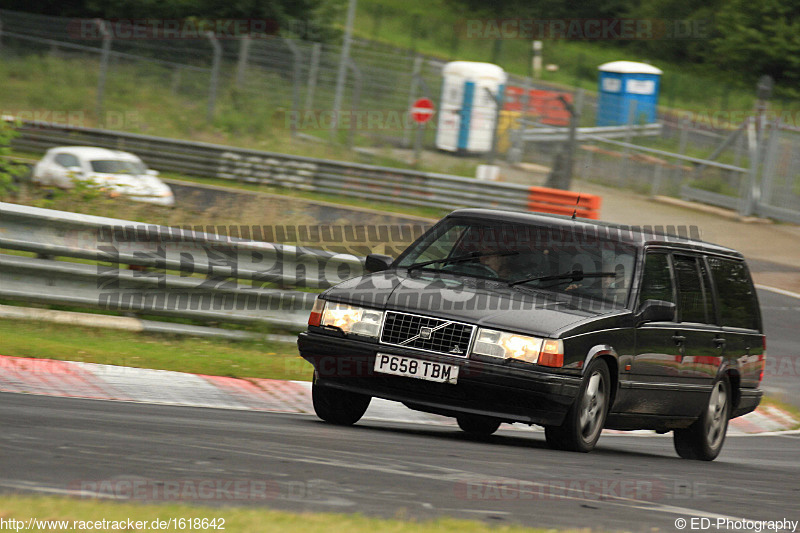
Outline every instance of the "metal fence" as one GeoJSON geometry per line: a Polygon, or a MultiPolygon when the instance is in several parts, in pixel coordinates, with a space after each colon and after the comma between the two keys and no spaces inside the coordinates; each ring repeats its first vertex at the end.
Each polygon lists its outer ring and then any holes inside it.
{"type": "MultiPolygon", "coordinates": [[[[800,222],[800,174],[792,170],[797,162],[795,154],[800,152],[800,128],[784,123],[780,114],[754,110],[748,113],[718,113],[725,119],[738,117],[739,123],[716,119],[714,114],[690,113],[662,114],[660,124],[638,125],[631,122],[626,126],[605,128],[583,127],[577,129],[574,166],[575,176],[581,179],[632,189],[644,194],[676,196],[733,210],[744,216],[758,215],[795,223],[800,222]]],[[[538,159],[543,163],[565,149],[568,128],[538,127],[523,130],[517,135],[525,144],[526,159],[538,159]]]]}
{"type": "Polygon", "coordinates": [[[0,202],[0,249],[30,252],[37,256],[0,254],[0,298],[16,302],[54,304],[112,312],[167,316],[213,323],[264,323],[296,331],[304,326],[316,294],[287,287],[322,289],[363,273],[363,259],[354,255],[206,233],[201,229],[164,227],[122,220],[69,213],[0,202]]]}
{"type": "MultiPolygon", "coordinates": [[[[271,35],[257,35],[218,40],[212,33],[192,39],[126,39],[109,32],[107,38],[102,38],[102,30],[108,22],[43,16],[0,9],[0,48],[3,60],[38,58],[42,68],[53,67],[47,59],[66,60],[67,69],[52,74],[69,78],[58,80],[58,84],[95,89],[94,106],[81,105],[82,109],[91,108],[95,124],[109,125],[109,110],[134,107],[126,99],[132,84],[163,88],[187,106],[203,101],[208,120],[230,121],[233,115],[258,116],[265,123],[276,121],[296,134],[299,126],[288,118],[313,112],[318,119],[332,112],[342,45],[306,41],[271,35]],[[97,24],[98,31],[87,31],[83,26],[97,24]]],[[[365,113],[379,111],[384,118],[369,134],[371,140],[378,143],[387,138],[410,145],[410,128],[405,123],[410,103],[418,96],[434,97],[439,95],[441,61],[420,56],[410,51],[356,39],[351,46],[344,87],[343,113],[365,113]]],[[[353,144],[356,127],[340,127],[331,131],[336,139],[353,144]]],[[[318,124],[309,122],[306,133],[320,134],[318,124]]],[[[72,108],[75,103],[61,97],[59,107],[72,108]]]]}
{"type": "MultiPolygon", "coordinates": [[[[363,117],[374,111],[382,117],[380,124],[364,126],[350,116],[349,126],[331,119],[342,47],[274,36],[215,40],[208,35],[193,39],[146,39],[102,38],[102,32],[75,33],[76,20],[0,10],[0,60],[18,75],[42,69],[54,83],[40,84],[31,98],[44,108],[83,109],[95,107],[89,115],[108,129],[123,129],[118,116],[147,102],[130,101],[132,84],[169,92],[191,117],[201,113],[225,128],[257,131],[270,123],[299,134],[309,133],[352,145],[411,147],[414,128],[407,123],[409,105],[418,96],[439,97],[443,60],[419,54],[412,48],[416,40],[437,24],[413,14],[401,19],[414,30],[409,35],[410,48],[403,49],[362,39],[353,40],[345,81],[343,111],[363,117]],[[69,60],[57,72],[53,58],[69,60]],[[93,102],[85,103],[86,94],[94,94],[93,102]],[[15,58],[24,59],[24,66],[14,64],[15,58]],[[79,90],[64,92],[64,86],[79,90]]],[[[800,136],[784,127],[769,151],[770,136],[758,137],[758,150],[744,125],[735,137],[742,120],[717,125],[713,114],[659,112],[660,136],[644,138],[635,129],[610,135],[578,137],[574,168],[577,177],[645,193],[672,195],[737,209],[743,214],[765,214],[792,222],[800,216],[799,176],[793,175],[781,161],[800,149],[800,136]]],[[[202,175],[252,177],[252,171],[264,182],[341,193],[345,168],[334,163],[312,173],[305,160],[300,171],[293,167],[302,159],[230,148],[226,157],[193,154],[191,148],[159,153],[147,147],[148,141],[128,137],[118,144],[149,152],[152,166],[202,175]],[[315,175],[311,186],[304,176],[315,175]]],[[[497,185],[490,190],[465,178],[434,180],[452,185],[432,192],[430,175],[348,164],[357,171],[348,184],[364,198],[377,199],[390,195],[400,203],[446,208],[471,205],[480,199],[491,198],[492,205],[524,210],[514,191],[497,185]],[[399,191],[407,190],[414,200],[407,202],[399,191]]],[[[563,148],[566,135],[551,127],[530,134],[520,147],[508,151],[509,158],[553,166],[563,148]]],[[[581,127],[593,127],[597,98],[587,93],[581,100],[581,127]]],[[[388,10],[371,13],[366,23],[375,35],[395,22],[388,10]]],[[[511,75],[506,85],[534,89],[553,89],[545,83],[511,75]]],[[[424,145],[432,147],[436,128],[426,127],[424,145]]],[[[732,116],[723,97],[718,111],[732,116]]],[[[502,127],[523,128],[525,123],[511,121],[502,127]]],[[[459,46],[454,40],[451,59],[457,58],[459,46]]],[[[581,76],[595,69],[584,65],[581,76]]],[[[185,128],[191,129],[192,121],[187,116],[185,128]]],[[[13,102],[13,84],[7,88],[13,102]]],[[[502,142],[501,150],[515,144],[502,142]]],[[[496,56],[502,66],[503,52],[496,56]]]]}
{"type": "MultiPolygon", "coordinates": [[[[116,129],[114,113],[135,108],[137,103],[129,101],[132,86],[149,85],[154,91],[163,89],[188,111],[202,102],[206,117],[222,126],[247,124],[250,129],[258,127],[258,123],[275,123],[295,133],[306,133],[330,137],[347,144],[381,146],[387,142],[411,147],[415,125],[409,121],[408,110],[415,99],[424,95],[437,101],[441,91],[441,69],[445,63],[442,59],[365,39],[353,39],[346,66],[341,113],[364,117],[379,114],[382,119],[375,124],[356,126],[357,120],[329,129],[318,126],[333,111],[338,71],[342,57],[342,45],[314,42],[272,35],[256,35],[225,39],[201,35],[193,39],[123,38],[110,31],[105,40],[100,29],[108,22],[43,16],[0,9],[0,56],[6,63],[17,58],[41,63],[41,68],[55,69],[56,64],[49,59],[65,60],[65,65],[52,76],[61,77],[60,85],[81,89],[81,98],[91,89],[95,99],[77,106],[78,94],[67,98],[58,94],[57,87],[40,87],[42,100],[58,101],[58,108],[91,110],[92,123],[116,129]],[[85,31],[85,25],[97,25],[97,30],[85,31]],[[295,120],[309,116],[317,120],[295,120]]],[[[511,75],[509,85],[547,88],[542,84],[511,75]]],[[[426,146],[432,146],[436,128],[424,128],[426,146]]],[[[26,63],[26,68],[37,69],[37,64],[26,63]]]]}
{"type": "Polygon", "coordinates": [[[760,180],[756,182],[755,194],[751,199],[756,214],[800,224],[800,169],[800,128],[785,124],[780,119],[773,121],[767,133],[769,135],[764,151],[764,160],[760,180]]]}

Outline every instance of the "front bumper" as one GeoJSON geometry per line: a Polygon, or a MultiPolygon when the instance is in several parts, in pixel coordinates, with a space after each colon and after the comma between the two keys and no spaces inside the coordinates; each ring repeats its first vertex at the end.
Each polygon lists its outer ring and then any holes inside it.
{"type": "Polygon", "coordinates": [[[312,364],[316,371],[316,384],[401,402],[414,409],[450,416],[464,413],[495,417],[504,421],[546,425],[560,425],[577,395],[582,378],[534,369],[517,368],[501,364],[442,355],[312,332],[303,332],[297,340],[301,356],[312,364]],[[459,366],[458,382],[454,384],[435,382],[374,372],[375,357],[378,352],[459,366]]]}

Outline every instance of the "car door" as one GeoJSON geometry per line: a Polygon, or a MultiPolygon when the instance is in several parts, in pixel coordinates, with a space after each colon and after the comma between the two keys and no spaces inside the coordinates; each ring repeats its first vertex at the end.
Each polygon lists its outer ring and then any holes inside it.
{"type": "MultiPolygon", "coordinates": [[[[739,370],[742,387],[758,387],[760,380],[760,373],[763,366],[764,348],[760,312],[756,294],[746,264],[740,260],[714,257],[710,257],[707,262],[712,278],[718,304],[719,318],[723,343],[723,356],[731,360],[731,365],[739,370]]],[[[704,370],[709,373],[714,369],[709,369],[704,370]]]]}
{"type": "MultiPolygon", "coordinates": [[[[627,379],[620,385],[627,389],[624,411],[635,414],[673,414],[676,409],[676,390],[680,382],[681,363],[684,351],[683,333],[675,316],[673,320],[638,324],[635,329],[635,351],[629,367],[625,369],[627,379]]],[[[645,255],[637,307],[638,311],[646,300],[660,300],[677,303],[671,258],[668,252],[663,250],[647,250],[645,255]]]]}
{"type": "Polygon", "coordinates": [[[725,340],[722,335],[722,330],[716,323],[716,316],[706,267],[702,257],[688,254],[672,253],[672,263],[677,287],[679,331],[673,339],[681,337],[683,351],[679,368],[678,389],[675,393],[680,395],[678,406],[680,414],[694,416],[698,414],[705,404],[713,382],[722,361],[725,340]]]}

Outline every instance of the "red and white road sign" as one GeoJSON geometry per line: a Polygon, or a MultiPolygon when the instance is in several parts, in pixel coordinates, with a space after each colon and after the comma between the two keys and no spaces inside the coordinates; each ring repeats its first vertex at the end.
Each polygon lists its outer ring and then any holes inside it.
{"type": "Polygon", "coordinates": [[[434,113],[434,103],[428,98],[420,98],[414,102],[411,108],[411,115],[413,120],[418,123],[424,123],[430,120],[434,113]]]}

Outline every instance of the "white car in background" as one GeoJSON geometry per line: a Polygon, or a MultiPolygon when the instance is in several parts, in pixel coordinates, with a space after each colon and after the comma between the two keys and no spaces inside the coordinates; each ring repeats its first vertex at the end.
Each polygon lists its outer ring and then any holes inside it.
{"type": "Polygon", "coordinates": [[[44,156],[34,167],[31,178],[34,183],[44,186],[53,186],[64,189],[74,188],[75,181],[89,182],[102,189],[112,196],[123,195],[133,200],[171,207],[175,202],[173,193],[169,186],[159,179],[157,171],[149,169],[139,157],[127,152],[87,146],[67,146],[48,149],[44,156]]]}

